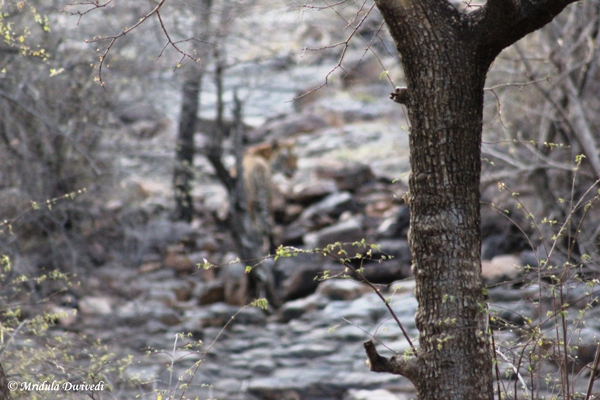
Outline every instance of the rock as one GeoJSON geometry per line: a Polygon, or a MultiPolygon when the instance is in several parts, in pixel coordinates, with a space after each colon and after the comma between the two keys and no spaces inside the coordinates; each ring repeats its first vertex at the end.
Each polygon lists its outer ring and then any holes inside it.
{"type": "Polygon", "coordinates": [[[314,113],[309,111],[301,113],[295,113],[277,117],[267,122],[262,126],[248,133],[247,136],[253,142],[264,141],[270,139],[280,139],[289,137],[301,133],[309,133],[328,126],[327,122],[322,118],[314,113]]]}
{"type": "Polygon", "coordinates": [[[519,257],[520,261],[520,265],[522,265],[526,270],[527,266],[528,266],[532,268],[536,268],[538,267],[540,258],[539,257],[534,251],[530,250],[525,250],[520,253],[519,257]]]}
{"type": "Polygon", "coordinates": [[[266,323],[266,317],[263,311],[255,307],[241,308],[237,306],[232,306],[222,303],[217,303],[187,314],[187,318],[193,318],[200,328],[214,327],[221,328],[228,322],[233,319],[232,323],[245,325],[262,324],[266,323]]]}
{"type": "MultiPolygon", "coordinates": [[[[497,316],[496,321],[502,321],[502,325],[504,328],[504,321],[518,326],[523,326],[527,324],[527,319],[532,317],[530,308],[522,301],[513,301],[511,302],[507,301],[498,306],[495,303],[490,305],[489,309],[491,315],[497,316]]],[[[491,325],[495,328],[494,324],[491,325]]]]}
{"type": "Polygon", "coordinates": [[[275,264],[275,268],[274,272],[275,278],[275,284],[281,294],[281,298],[285,301],[293,300],[304,297],[314,293],[319,283],[317,276],[322,275],[323,271],[327,269],[334,271],[341,271],[341,266],[337,264],[323,263],[322,258],[314,254],[304,253],[294,257],[279,259],[275,264]]]}
{"type": "Polygon", "coordinates": [[[334,181],[339,190],[346,190],[355,191],[366,183],[374,180],[375,176],[368,165],[353,162],[351,163],[345,163],[341,165],[321,166],[317,167],[314,174],[320,179],[330,179],[334,181]]]}
{"type": "Polygon", "coordinates": [[[200,286],[197,294],[198,304],[201,305],[206,305],[213,304],[219,302],[225,302],[225,289],[221,279],[212,281],[200,286]]]}
{"type": "Polygon", "coordinates": [[[379,251],[374,251],[374,255],[392,257],[394,261],[399,263],[404,264],[410,267],[412,260],[412,256],[410,251],[410,247],[408,241],[404,239],[385,239],[375,242],[379,247],[379,251]]]}
{"type": "MultiPolygon", "coordinates": [[[[330,301],[321,313],[323,318],[335,321],[343,318],[351,322],[357,326],[368,326],[376,322],[388,313],[383,301],[376,293],[372,292],[351,301],[330,301]]],[[[365,290],[372,290],[365,286],[365,290]]]]}
{"type": "Polygon", "coordinates": [[[308,233],[308,228],[302,224],[301,220],[298,220],[285,227],[284,226],[279,235],[279,239],[281,243],[286,246],[297,246],[301,244],[303,239],[303,236],[308,233]]]}
{"type": "Polygon", "coordinates": [[[167,253],[163,261],[165,268],[171,269],[175,270],[178,274],[189,274],[195,271],[196,268],[194,263],[184,254],[184,250],[182,245],[178,244],[167,247],[167,253]]]}
{"type": "Polygon", "coordinates": [[[95,241],[88,244],[87,249],[87,253],[90,259],[94,264],[96,266],[100,266],[104,264],[108,261],[108,252],[104,246],[100,242],[95,241]]]}
{"type": "Polygon", "coordinates": [[[299,217],[300,215],[303,211],[305,207],[299,204],[286,204],[285,207],[284,211],[285,215],[285,221],[281,220],[285,223],[287,221],[291,222],[292,221],[299,217]]]}
{"type": "MultiPolygon", "coordinates": [[[[307,248],[323,248],[330,244],[338,242],[343,243],[350,243],[362,240],[365,236],[365,232],[362,226],[362,220],[361,216],[350,217],[349,219],[327,227],[315,232],[311,232],[305,235],[304,236],[303,240],[307,248]]],[[[352,251],[351,247],[348,251],[352,251]]],[[[353,256],[355,254],[349,253],[353,256]]]]}
{"type": "Polygon", "coordinates": [[[48,313],[53,315],[53,319],[59,326],[66,327],[72,326],[77,320],[77,310],[73,308],[69,307],[65,307],[53,304],[48,308],[48,313]]]}
{"type": "Polygon", "coordinates": [[[291,345],[273,353],[275,357],[284,358],[313,359],[325,356],[331,354],[337,350],[339,344],[329,341],[326,343],[317,343],[310,341],[291,345]]]}
{"type": "Polygon", "coordinates": [[[353,300],[370,291],[372,290],[367,286],[349,279],[331,279],[321,282],[319,285],[316,293],[321,295],[331,300],[353,300]]]}
{"type": "MultiPolygon", "coordinates": [[[[308,368],[278,368],[270,377],[258,377],[251,379],[248,385],[248,392],[252,395],[265,400],[289,400],[312,399],[322,398],[323,389],[321,386],[322,376],[326,376],[331,373],[330,369],[308,368]]],[[[329,398],[340,398],[343,392],[334,388],[327,388],[329,398]]]]}
{"type": "Polygon", "coordinates": [[[183,320],[181,316],[173,310],[165,309],[160,312],[156,312],[156,320],[163,324],[167,326],[175,326],[180,324],[183,320]]]}
{"type": "Polygon", "coordinates": [[[230,305],[244,306],[248,301],[248,275],[246,272],[246,265],[241,263],[235,263],[233,264],[228,264],[221,267],[221,278],[223,283],[225,302],[230,305]]]}
{"type": "Polygon", "coordinates": [[[483,260],[490,260],[497,256],[504,254],[508,251],[510,251],[508,244],[509,240],[507,236],[503,234],[494,234],[487,237],[482,240],[481,256],[483,260]]]}
{"type": "Polygon", "coordinates": [[[153,287],[148,290],[147,300],[153,302],[158,302],[164,306],[172,308],[177,306],[178,301],[175,293],[172,289],[168,288],[153,287]]]}
{"type": "Polygon", "coordinates": [[[351,389],[344,395],[343,400],[400,400],[405,399],[395,395],[387,390],[382,389],[372,390],[359,390],[351,389]]]}
{"type": "Polygon", "coordinates": [[[184,281],[179,283],[181,284],[172,288],[172,290],[175,295],[177,302],[185,302],[190,300],[193,296],[194,291],[196,286],[195,282],[191,280],[184,281]]]}
{"type": "Polygon", "coordinates": [[[526,248],[527,240],[523,233],[517,225],[526,226],[530,224],[521,218],[521,212],[515,213],[503,214],[491,207],[481,207],[482,256],[482,259],[491,259],[498,255],[520,252],[526,248]]]}
{"type": "Polygon", "coordinates": [[[160,373],[162,369],[162,365],[158,364],[145,365],[136,363],[129,365],[125,368],[123,373],[125,378],[131,381],[139,382],[138,384],[143,387],[147,387],[147,390],[152,390],[155,383],[159,378],[160,373]]]}
{"type": "Polygon", "coordinates": [[[308,204],[335,192],[338,190],[334,180],[314,180],[312,179],[307,182],[302,182],[293,186],[290,197],[294,201],[301,204],[308,204]]]}
{"type": "Polygon", "coordinates": [[[196,245],[197,248],[210,254],[211,254],[219,250],[219,246],[214,237],[206,236],[208,237],[203,237],[198,239],[196,245]]]}
{"type": "Polygon", "coordinates": [[[401,196],[404,192],[401,184],[389,181],[385,178],[376,177],[378,178],[369,181],[359,187],[355,191],[355,196],[359,204],[366,206],[370,204],[378,205],[372,209],[378,218],[385,217],[391,208],[396,208],[403,204],[401,196]],[[383,207],[383,203],[387,204],[387,208],[379,210],[379,208],[383,207]]]}
{"type": "Polygon", "coordinates": [[[216,267],[207,268],[209,269],[204,268],[205,261],[211,260],[213,253],[206,251],[199,251],[188,254],[187,253],[187,257],[193,265],[193,275],[199,277],[201,281],[206,282],[213,281],[216,277],[216,267]]]}
{"type": "Polygon", "coordinates": [[[391,374],[375,374],[369,370],[365,362],[366,356],[362,353],[353,365],[353,370],[342,374],[337,374],[336,379],[332,381],[332,388],[327,388],[329,392],[334,393],[335,388],[336,389],[342,392],[335,397],[336,399],[343,398],[343,394],[349,390],[358,388],[369,389],[387,387],[391,386],[395,387],[400,386],[402,389],[413,384],[401,382],[405,380],[398,380],[398,377],[391,374]]]}
{"type": "Polygon", "coordinates": [[[138,271],[143,274],[143,273],[147,273],[155,271],[160,269],[163,267],[163,263],[159,261],[147,261],[143,263],[138,267],[138,271]]]}
{"type": "Polygon", "coordinates": [[[136,102],[132,104],[123,104],[115,105],[115,110],[119,119],[123,122],[127,124],[131,124],[138,121],[143,120],[156,120],[159,113],[157,109],[149,102],[136,102]]]}
{"type": "Polygon", "coordinates": [[[145,300],[135,300],[126,303],[120,307],[116,309],[115,315],[124,322],[132,326],[144,326],[148,321],[157,320],[166,325],[178,325],[181,321],[180,316],[173,310],[167,307],[161,302],[145,300]]]}
{"type": "Polygon", "coordinates": [[[314,221],[318,220],[319,217],[328,216],[326,217],[337,218],[343,213],[347,211],[353,212],[358,211],[358,207],[352,196],[349,192],[338,192],[330,195],[318,202],[305,209],[299,217],[299,221],[309,226],[314,221]]]}
{"type": "Polygon", "coordinates": [[[384,219],[377,229],[377,233],[380,237],[393,238],[406,237],[406,233],[410,225],[410,213],[408,208],[405,204],[389,210],[384,214],[384,219]]]}
{"type": "Polygon", "coordinates": [[[167,130],[172,127],[172,122],[169,118],[165,118],[158,120],[140,120],[132,123],[127,129],[134,134],[137,138],[144,139],[150,139],[155,137],[159,134],[167,130]]]}
{"type": "Polygon", "coordinates": [[[305,313],[317,309],[319,301],[319,295],[314,294],[305,298],[299,299],[292,301],[286,302],[281,308],[278,313],[279,317],[279,321],[286,323],[293,319],[299,318],[301,316],[305,313]]]}
{"type": "Polygon", "coordinates": [[[392,294],[407,294],[414,295],[416,287],[416,282],[414,278],[409,278],[411,279],[406,279],[394,282],[390,286],[388,291],[392,294]]]}
{"type": "Polygon", "coordinates": [[[520,261],[519,257],[512,255],[503,255],[494,257],[491,261],[483,260],[482,263],[482,277],[487,284],[496,283],[507,280],[512,280],[517,277],[521,270],[520,261]]]}
{"type": "Polygon", "coordinates": [[[385,261],[380,263],[376,262],[364,262],[362,274],[370,283],[387,285],[395,281],[412,277],[411,265],[402,263],[392,259],[393,260],[385,261]]]}
{"type": "Polygon", "coordinates": [[[125,232],[127,245],[131,250],[134,261],[143,260],[146,255],[171,245],[179,245],[184,242],[195,242],[195,239],[198,235],[194,227],[189,224],[182,222],[174,222],[164,219],[160,219],[151,221],[144,225],[128,229],[125,232]]]}
{"type": "Polygon", "coordinates": [[[572,334],[569,344],[574,357],[570,358],[570,360],[574,365],[574,369],[571,365],[568,369],[572,370],[579,371],[589,364],[594,362],[595,357],[598,347],[598,343],[600,335],[597,331],[586,327],[584,328],[576,329],[572,334]]]}
{"type": "Polygon", "coordinates": [[[113,302],[110,298],[101,296],[88,296],[80,299],[78,305],[79,311],[84,315],[107,315],[112,313],[112,304],[113,302]]]}
{"type": "Polygon", "coordinates": [[[514,302],[522,300],[530,295],[530,294],[536,290],[532,290],[530,287],[520,288],[519,290],[515,290],[511,289],[508,285],[496,285],[488,288],[488,295],[492,303],[496,304],[500,304],[514,302]]]}
{"type": "Polygon", "coordinates": [[[380,218],[384,216],[394,205],[395,200],[391,196],[386,193],[375,193],[367,198],[361,197],[359,200],[361,204],[365,204],[365,215],[372,217],[380,218]]]}

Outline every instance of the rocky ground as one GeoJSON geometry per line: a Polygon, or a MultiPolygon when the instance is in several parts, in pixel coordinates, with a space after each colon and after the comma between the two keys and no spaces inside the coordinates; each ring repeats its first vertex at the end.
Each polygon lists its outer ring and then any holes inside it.
{"type": "MultiPolygon", "coordinates": [[[[255,307],[243,308],[225,303],[223,283],[218,269],[215,276],[197,267],[205,258],[218,265],[235,258],[230,237],[218,222],[227,198],[205,159],[199,158],[197,165],[200,182],[195,190],[198,218],[191,226],[161,218],[130,228],[126,239],[130,253],[125,258],[116,255],[96,270],[84,284],[86,293],[77,295],[78,318],[67,326],[100,338],[119,353],[137,355],[137,364],[125,370],[127,377],[138,377],[148,383],[134,389],[123,386],[116,398],[138,395],[154,397],[153,390],[172,388],[176,394],[181,393],[167,366],[174,362],[173,377],[181,376],[198,361],[203,360],[186,395],[192,398],[262,399],[323,399],[364,398],[367,389],[382,399],[383,387],[409,396],[413,391],[409,382],[368,371],[362,343],[374,335],[391,349],[400,353],[407,349],[407,343],[391,320],[381,299],[364,286],[350,280],[315,281],[313,277],[321,271],[341,269],[334,261],[306,255],[278,261],[275,266],[281,280],[280,293],[288,300],[278,311],[266,313],[255,307]],[[194,352],[182,349],[191,340],[202,340],[205,346],[194,352]],[[176,339],[176,334],[191,333],[191,338],[176,339]],[[161,351],[144,357],[147,348],[161,351]]],[[[300,169],[290,182],[277,177],[285,201],[278,203],[279,237],[286,244],[310,248],[338,241],[380,240],[384,252],[397,257],[384,268],[375,263],[367,266],[375,282],[396,283],[394,287],[381,286],[382,293],[391,298],[399,318],[414,340],[417,336],[413,319],[416,303],[412,294],[414,283],[410,278],[410,257],[406,240],[407,214],[401,200],[405,187],[407,132],[394,133],[394,117],[402,111],[392,103],[354,100],[345,92],[334,104],[326,98],[297,113],[271,120],[261,128],[263,137],[295,138],[300,169]]],[[[142,209],[151,209],[171,201],[162,195],[170,190],[168,178],[163,181],[151,180],[138,173],[127,178],[128,188],[144,193],[138,203],[142,209]]],[[[160,159],[165,150],[162,145],[173,132],[166,131],[143,144],[150,149],[144,153],[160,159]]],[[[121,161],[144,171],[148,166],[137,157],[121,161]]],[[[386,88],[376,85],[375,89],[384,92],[386,88]]],[[[116,211],[121,211],[122,204],[115,204],[116,211]]]]}
{"type": "MultiPolygon", "coordinates": [[[[227,199],[205,160],[199,158],[197,165],[199,177],[195,192],[198,216],[192,225],[172,222],[159,211],[170,204],[167,174],[164,180],[150,179],[138,172],[125,179],[140,209],[159,215],[131,224],[124,239],[128,252],[124,255],[101,249],[110,255],[84,279],[69,306],[79,310],[76,319],[61,319],[56,330],[75,331],[101,339],[115,354],[132,354],[135,360],[116,384],[113,393],[103,393],[104,398],[156,398],[155,390],[164,390],[178,398],[183,394],[178,377],[189,383],[185,395],[195,399],[410,399],[415,391],[407,379],[369,372],[362,343],[375,337],[383,355],[401,354],[410,348],[389,314],[382,300],[365,285],[346,279],[317,282],[313,276],[326,270],[339,271],[340,267],[331,260],[310,255],[280,260],[275,264],[281,296],[287,300],[279,310],[263,311],[258,308],[227,304],[222,272],[205,271],[197,266],[206,259],[227,269],[226,263],[235,258],[231,238],[219,220],[227,199]],[[199,348],[185,348],[200,341],[204,344],[199,348]],[[132,378],[144,382],[132,386],[132,378]]],[[[346,92],[338,98],[323,98],[300,111],[268,122],[259,133],[265,137],[295,138],[301,167],[292,181],[277,180],[285,199],[279,205],[279,238],[285,244],[308,248],[363,239],[382,245],[382,251],[396,258],[383,264],[366,263],[367,276],[379,285],[413,342],[418,338],[414,320],[416,305],[407,241],[408,213],[400,198],[406,190],[404,175],[407,171],[407,134],[397,128],[397,118],[403,118],[401,109],[383,100],[363,103],[346,92]]],[[[518,242],[494,214],[484,214],[484,274],[490,288],[491,309],[523,331],[498,323],[497,346],[507,358],[498,361],[507,392],[518,378],[513,367],[518,364],[519,344],[530,341],[525,333],[534,320],[552,307],[552,298],[544,292],[541,309],[532,302],[539,294],[539,287],[513,281],[524,274],[518,267],[536,261],[533,252],[505,244],[518,242]]],[[[583,338],[575,354],[582,364],[593,360],[595,334],[599,325],[594,308],[586,314],[587,327],[578,326],[573,342],[583,338]]],[[[174,132],[167,130],[143,144],[149,148],[144,157],[168,158],[164,144],[174,132]]],[[[568,289],[570,298],[583,298],[589,290],[585,284],[575,283],[568,289]]],[[[143,172],[150,164],[133,157],[120,161],[143,172]]],[[[555,374],[557,361],[545,361],[542,371],[555,374]]],[[[122,214],[132,212],[121,203],[109,205],[122,214]]],[[[577,387],[585,385],[583,369],[577,387]]],[[[583,311],[587,301],[573,307],[583,311]]],[[[374,94],[387,89],[375,85],[374,94]]],[[[551,332],[553,325],[547,322],[543,328],[551,332]]],[[[551,385],[540,388],[552,393],[551,385]]]]}

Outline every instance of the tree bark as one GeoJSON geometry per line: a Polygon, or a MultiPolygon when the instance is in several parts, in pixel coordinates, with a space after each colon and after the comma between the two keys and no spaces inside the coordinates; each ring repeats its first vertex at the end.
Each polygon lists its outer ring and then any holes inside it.
{"type": "Polygon", "coordinates": [[[196,66],[191,66],[182,88],[182,104],[176,146],[176,163],[173,181],[176,205],[175,212],[175,219],[180,221],[191,222],[193,217],[193,202],[191,193],[192,187],[194,155],[195,150],[194,140],[196,116],[199,109],[199,98],[202,79],[202,71],[196,66]]]}
{"type": "Polygon", "coordinates": [[[411,211],[410,241],[418,304],[416,323],[420,333],[418,356],[409,361],[399,358],[387,359],[378,355],[368,341],[365,345],[373,371],[394,373],[406,376],[415,384],[419,399],[493,399],[492,352],[487,324],[488,318],[481,277],[480,198],[481,143],[484,83],[488,69],[501,50],[530,32],[546,24],[571,1],[488,0],[485,6],[471,13],[461,13],[446,1],[432,0],[375,0],[396,43],[406,77],[407,89],[399,102],[407,106],[411,127],[409,140],[411,171],[407,201],[411,211]]]}
{"type": "Polygon", "coordinates": [[[8,382],[5,373],[1,364],[0,365],[0,400],[8,400],[12,399],[12,396],[8,386],[8,382]]]}
{"type": "MultiPolygon", "coordinates": [[[[191,222],[193,218],[193,201],[191,193],[192,189],[193,169],[195,150],[194,136],[196,131],[196,125],[200,104],[200,98],[202,80],[209,52],[204,49],[200,53],[199,65],[188,65],[182,88],[182,100],[176,145],[176,161],[173,179],[175,198],[175,212],[174,219],[180,221],[191,222]]],[[[196,26],[200,34],[205,33],[209,30],[212,0],[202,0],[203,12],[200,17],[200,21],[196,26]]]]}

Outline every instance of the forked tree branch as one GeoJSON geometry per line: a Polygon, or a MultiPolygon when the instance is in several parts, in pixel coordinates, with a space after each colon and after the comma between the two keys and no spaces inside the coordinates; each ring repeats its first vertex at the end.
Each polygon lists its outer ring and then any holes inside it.
{"type": "Polygon", "coordinates": [[[547,24],[567,6],[577,0],[488,0],[484,7],[469,14],[470,24],[475,28],[473,33],[482,38],[482,45],[489,46],[490,51],[494,56],[526,35],[539,29],[547,24]]]}

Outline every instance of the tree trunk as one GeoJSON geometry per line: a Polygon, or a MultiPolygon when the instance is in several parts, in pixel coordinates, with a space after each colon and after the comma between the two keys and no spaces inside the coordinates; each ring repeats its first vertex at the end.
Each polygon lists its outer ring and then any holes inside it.
{"type": "MultiPolygon", "coordinates": [[[[479,187],[480,173],[480,150],[485,76],[491,61],[472,53],[461,50],[462,44],[447,40],[429,44],[429,50],[418,57],[402,57],[408,85],[409,100],[408,113],[412,125],[409,139],[411,170],[407,200],[411,213],[410,243],[417,283],[416,296],[420,306],[415,319],[420,333],[420,376],[434,377],[435,384],[429,379],[420,379],[415,382],[421,399],[492,399],[492,354],[486,329],[487,315],[481,280],[479,187]],[[463,76],[469,79],[456,79],[463,76]]],[[[414,38],[414,42],[405,44],[414,52],[424,45],[414,38]]],[[[443,32],[431,32],[435,35],[448,35],[443,32]]]]}
{"type": "MultiPolygon", "coordinates": [[[[180,221],[191,222],[193,218],[193,202],[191,193],[192,189],[193,171],[195,148],[194,137],[196,129],[196,125],[200,104],[201,87],[203,75],[208,59],[208,50],[204,47],[198,56],[200,65],[188,65],[182,89],[182,101],[176,146],[176,163],[173,178],[173,183],[176,203],[174,219],[180,221]]],[[[202,13],[196,27],[197,35],[206,34],[210,28],[210,23],[212,0],[202,0],[202,13]]]]}
{"type": "Polygon", "coordinates": [[[175,211],[175,219],[180,221],[191,222],[193,217],[193,202],[191,194],[192,187],[191,182],[193,178],[194,148],[194,139],[196,118],[199,108],[199,99],[202,77],[202,71],[196,66],[191,66],[182,88],[182,104],[176,146],[176,163],[173,181],[174,186],[176,206],[175,211]]]}
{"type": "Polygon", "coordinates": [[[8,386],[8,382],[2,366],[0,363],[0,400],[8,400],[12,399],[12,396],[8,386]]]}
{"type": "Polygon", "coordinates": [[[565,7],[568,1],[488,0],[485,6],[471,13],[461,13],[444,0],[376,0],[400,54],[408,88],[398,100],[407,106],[411,127],[409,140],[411,171],[407,201],[411,211],[410,241],[418,304],[416,323],[420,333],[418,356],[407,361],[399,358],[386,359],[377,355],[372,344],[365,344],[373,370],[379,372],[390,372],[406,376],[415,384],[419,399],[493,399],[492,352],[487,324],[488,318],[481,278],[479,185],[484,82],[490,65],[503,48],[548,22],[565,7]]]}

